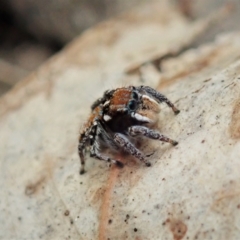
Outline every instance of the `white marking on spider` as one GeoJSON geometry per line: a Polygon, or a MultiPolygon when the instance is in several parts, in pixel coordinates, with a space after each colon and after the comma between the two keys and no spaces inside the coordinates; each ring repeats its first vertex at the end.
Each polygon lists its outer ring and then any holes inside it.
{"type": "Polygon", "coordinates": [[[152,98],[146,95],[142,95],[142,98],[148,99],[150,101],[156,104],[157,104],[159,103],[152,98]]]}
{"type": "Polygon", "coordinates": [[[152,122],[151,119],[150,119],[147,117],[141,115],[137,113],[134,114],[133,112],[132,117],[139,121],[144,122],[148,122],[148,123],[152,122]]]}
{"type": "Polygon", "coordinates": [[[105,106],[109,105],[110,101],[106,101],[103,106],[105,107],[105,106]]]}
{"type": "Polygon", "coordinates": [[[103,118],[106,122],[112,119],[111,116],[110,116],[106,114],[103,116],[103,118]]]}

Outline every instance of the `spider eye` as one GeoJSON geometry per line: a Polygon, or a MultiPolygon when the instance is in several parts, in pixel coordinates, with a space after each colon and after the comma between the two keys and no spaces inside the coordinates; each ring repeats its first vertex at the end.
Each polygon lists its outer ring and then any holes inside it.
{"type": "Polygon", "coordinates": [[[136,92],[132,92],[132,98],[136,100],[138,100],[138,94],[136,92]]]}
{"type": "Polygon", "coordinates": [[[130,100],[128,104],[128,109],[132,111],[136,110],[137,106],[137,102],[134,100],[130,100]]]}

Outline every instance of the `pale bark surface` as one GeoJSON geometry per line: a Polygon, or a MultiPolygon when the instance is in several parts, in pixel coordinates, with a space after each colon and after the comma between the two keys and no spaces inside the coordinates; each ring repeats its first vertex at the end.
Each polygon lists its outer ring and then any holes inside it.
{"type": "Polygon", "coordinates": [[[174,8],[165,3],[157,3],[144,8],[139,9],[123,17],[102,24],[88,31],[16,87],[0,100],[0,190],[0,239],[152,239],[240,239],[240,180],[239,176],[240,160],[240,33],[224,34],[214,42],[177,54],[189,45],[206,26],[207,20],[192,22],[188,21],[174,8]],[[127,165],[122,169],[110,167],[105,163],[87,157],[87,173],[80,176],[77,149],[79,129],[86,119],[90,111],[90,104],[106,90],[113,87],[132,84],[136,85],[145,84],[156,88],[170,98],[182,112],[176,116],[163,104],[159,119],[159,130],[164,134],[179,141],[179,145],[175,147],[153,141],[146,141],[142,149],[144,153],[151,154],[152,168],[147,168],[140,162],[125,156],[119,156],[127,165]],[[169,54],[177,56],[160,61],[160,72],[151,65],[141,66],[142,78],[139,77],[138,70],[142,63],[161,58],[169,54]]]}

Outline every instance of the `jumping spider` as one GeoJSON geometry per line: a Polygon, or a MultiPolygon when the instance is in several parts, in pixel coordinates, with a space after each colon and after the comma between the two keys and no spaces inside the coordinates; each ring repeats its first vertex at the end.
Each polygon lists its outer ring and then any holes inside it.
{"type": "Polygon", "coordinates": [[[91,106],[92,112],[80,135],[78,149],[81,164],[80,175],[85,172],[85,165],[84,152],[87,147],[90,147],[90,156],[102,160],[113,163],[120,167],[123,167],[123,163],[117,160],[102,154],[103,149],[108,148],[119,151],[123,150],[137,158],[148,166],[152,165],[145,158],[143,154],[132,142],[135,137],[142,136],[152,139],[168,142],[175,146],[179,143],[163,135],[157,131],[149,128],[155,124],[157,120],[157,115],[160,111],[159,107],[159,103],[164,102],[171,108],[176,115],[180,112],[166,97],[152,88],[147,86],[138,86],[140,87],[129,86],[106,91],[103,96],[95,101],[91,106]]]}

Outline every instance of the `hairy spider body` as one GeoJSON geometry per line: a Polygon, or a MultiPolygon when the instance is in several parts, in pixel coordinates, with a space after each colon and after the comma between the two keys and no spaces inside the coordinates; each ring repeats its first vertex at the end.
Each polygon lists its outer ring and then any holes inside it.
{"type": "Polygon", "coordinates": [[[91,107],[92,111],[87,122],[86,122],[80,135],[78,148],[81,164],[80,174],[82,174],[86,171],[84,167],[85,163],[84,152],[87,147],[90,147],[90,156],[94,157],[100,160],[111,162],[122,168],[124,164],[117,160],[111,158],[103,154],[103,149],[108,148],[119,151],[123,150],[142,161],[147,166],[151,165],[145,158],[142,152],[132,143],[132,139],[139,136],[171,143],[173,145],[177,145],[177,142],[163,135],[157,131],[150,128],[156,123],[158,114],[160,110],[159,103],[164,102],[177,114],[180,112],[166,97],[152,88],[147,86],[133,87],[135,86],[130,86],[106,91],[103,96],[95,101],[91,107]]]}

